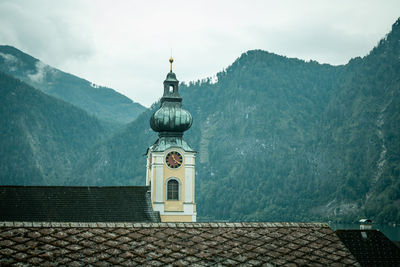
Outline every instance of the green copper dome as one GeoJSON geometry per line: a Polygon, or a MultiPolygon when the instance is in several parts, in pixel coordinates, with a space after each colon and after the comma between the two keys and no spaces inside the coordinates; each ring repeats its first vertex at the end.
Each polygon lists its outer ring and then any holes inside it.
{"type": "Polygon", "coordinates": [[[159,133],[160,136],[174,136],[178,137],[183,135],[183,132],[187,130],[191,127],[192,123],[192,117],[189,112],[182,108],[182,99],[178,92],[178,88],[179,82],[176,78],[176,74],[171,71],[167,74],[166,80],[164,82],[164,93],[161,99],[161,105],[160,109],[155,112],[152,116],[150,120],[150,125],[153,130],[159,133]]]}
{"type": "Polygon", "coordinates": [[[169,132],[182,133],[190,128],[192,124],[192,117],[190,113],[179,106],[174,105],[170,105],[170,103],[164,102],[159,110],[156,111],[151,118],[150,123],[152,129],[157,132],[169,132]]]}

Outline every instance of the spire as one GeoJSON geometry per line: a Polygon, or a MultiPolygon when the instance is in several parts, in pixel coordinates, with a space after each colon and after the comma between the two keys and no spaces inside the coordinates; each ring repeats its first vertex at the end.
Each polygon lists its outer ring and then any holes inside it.
{"type": "Polygon", "coordinates": [[[184,131],[188,130],[191,126],[192,122],[192,117],[189,112],[182,108],[182,99],[179,93],[179,82],[176,78],[176,74],[172,72],[172,66],[173,60],[172,56],[169,60],[170,64],[170,71],[164,81],[164,93],[161,99],[161,104],[160,108],[153,114],[150,120],[150,125],[153,130],[160,133],[159,134],[160,137],[165,136],[169,136],[182,137],[184,131]]]}
{"type": "Polygon", "coordinates": [[[172,66],[174,59],[173,61],[172,55],[169,60],[170,64],[170,72],[172,72],[172,66]]]}

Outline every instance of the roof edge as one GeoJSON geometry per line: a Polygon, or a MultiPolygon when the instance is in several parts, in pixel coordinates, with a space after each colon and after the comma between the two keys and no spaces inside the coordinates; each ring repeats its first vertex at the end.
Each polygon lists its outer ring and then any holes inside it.
{"type": "Polygon", "coordinates": [[[214,222],[206,223],[205,222],[199,223],[143,223],[121,222],[101,222],[97,223],[79,222],[24,222],[2,221],[0,223],[0,227],[22,227],[39,228],[48,227],[71,228],[133,228],[131,227],[140,228],[330,228],[327,223],[303,223],[281,222],[274,223],[272,222],[248,222],[226,223],[227,222],[219,223],[214,222]]]}
{"type": "Polygon", "coordinates": [[[150,187],[148,186],[61,186],[43,185],[0,185],[0,188],[144,188],[142,189],[150,187]]]}

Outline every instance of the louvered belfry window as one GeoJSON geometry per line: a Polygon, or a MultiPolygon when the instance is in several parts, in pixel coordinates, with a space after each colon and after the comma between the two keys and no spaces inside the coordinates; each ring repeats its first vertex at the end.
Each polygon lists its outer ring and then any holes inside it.
{"type": "Polygon", "coordinates": [[[167,200],[179,200],[179,184],[177,180],[169,180],[167,184],[167,200]]]}

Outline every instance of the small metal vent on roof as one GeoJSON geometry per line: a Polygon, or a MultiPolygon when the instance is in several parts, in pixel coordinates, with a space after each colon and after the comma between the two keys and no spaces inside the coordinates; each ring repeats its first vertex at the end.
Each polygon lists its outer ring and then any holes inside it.
{"type": "Polygon", "coordinates": [[[368,237],[367,238],[367,233],[365,232],[361,232],[361,235],[363,239],[367,239],[368,237]]]}

